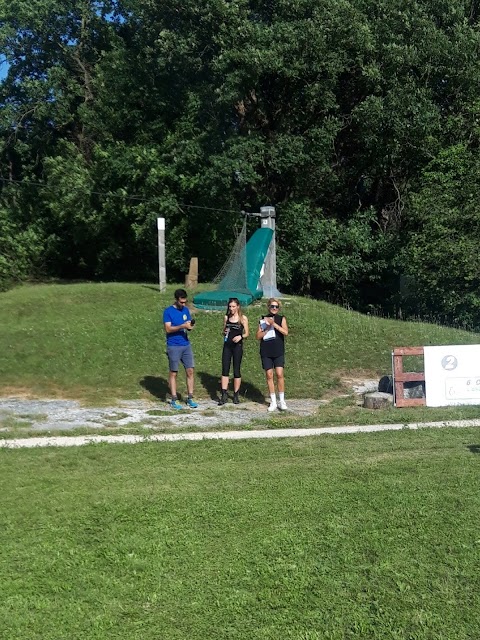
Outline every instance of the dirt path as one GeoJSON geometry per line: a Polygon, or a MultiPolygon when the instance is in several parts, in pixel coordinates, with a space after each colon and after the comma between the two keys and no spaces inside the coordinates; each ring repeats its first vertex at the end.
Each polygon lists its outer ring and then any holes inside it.
{"type": "MultiPolygon", "coordinates": [[[[17,448],[55,446],[79,446],[95,443],[118,443],[161,442],[187,440],[196,440],[301,437],[319,435],[427,428],[480,426],[480,420],[464,420],[423,423],[327,427],[320,428],[242,429],[254,420],[267,421],[280,414],[267,412],[267,405],[253,402],[243,402],[239,405],[228,404],[220,407],[215,400],[199,400],[197,409],[172,410],[167,403],[150,401],[123,401],[114,406],[106,407],[84,407],[78,401],[50,399],[0,398],[0,431],[9,433],[9,437],[0,441],[0,448],[17,448]],[[51,436],[52,432],[71,431],[84,428],[106,433],[116,429],[124,431],[130,427],[134,433],[122,433],[118,435],[105,435],[99,432],[88,435],[65,435],[51,436]],[[151,434],[136,435],[134,427],[151,428],[151,434]],[[20,436],[28,431],[29,437],[11,437],[20,436]],[[39,432],[37,437],[31,433],[39,432]]],[[[290,400],[288,415],[300,418],[312,415],[327,401],[308,399],[290,400]]],[[[360,394],[372,389],[373,381],[365,381],[364,385],[351,387],[353,392],[360,394]]]]}
{"type": "MultiPolygon", "coordinates": [[[[166,402],[123,401],[114,406],[98,408],[84,407],[77,401],[69,400],[43,399],[0,398],[0,430],[4,431],[24,429],[30,431],[62,431],[88,427],[93,429],[122,428],[141,425],[153,428],[161,426],[180,429],[196,427],[200,430],[218,428],[225,425],[235,427],[245,425],[256,419],[269,418],[274,415],[267,412],[267,406],[252,402],[243,402],[239,405],[228,404],[221,407],[214,400],[198,400],[198,409],[190,409],[186,407],[181,411],[172,410],[166,402]]],[[[302,417],[313,415],[324,402],[317,400],[288,400],[289,413],[302,417]]]]}
{"type": "MultiPolygon", "coordinates": [[[[18,435],[28,431],[30,436],[32,432],[47,433],[81,429],[113,431],[139,427],[167,432],[182,431],[212,431],[216,429],[237,428],[248,425],[254,420],[267,421],[282,413],[301,418],[313,415],[328,401],[311,399],[286,399],[290,411],[269,413],[266,404],[248,401],[234,406],[230,400],[228,404],[220,407],[214,399],[198,400],[198,409],[190,409],[185,406],[181,411],[172,410],[167,402],[150,400],[122,401],[113,406],[101,407],[86,407],[76,400],[52,399],[36,399],[21,397],[0,397],[0,432],[13,432],[18,435]]],[[[352,381],[351,391],[360,394],[375,387],[376,380],[352,381]]]]}

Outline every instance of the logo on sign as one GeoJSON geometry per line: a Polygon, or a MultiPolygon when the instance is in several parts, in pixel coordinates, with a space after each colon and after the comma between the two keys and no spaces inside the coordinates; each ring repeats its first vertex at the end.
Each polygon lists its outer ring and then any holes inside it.
{"type": "Polygon", "coordinates": [[[457,367],[458,363],[457,359],[455,356],[451,355],[447,355],[442,358],[441,364],[444,370],[451,371],[453,370],[457,367]]]}

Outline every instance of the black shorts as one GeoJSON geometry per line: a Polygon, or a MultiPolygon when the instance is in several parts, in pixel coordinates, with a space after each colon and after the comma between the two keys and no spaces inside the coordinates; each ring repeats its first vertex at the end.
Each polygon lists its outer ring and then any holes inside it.
{"type": "Polygon", "coordinates": [[[279,367],[284,367],[285,363],[285,357],[283,353],[282,355],[274,357],[265,356],[261,356],[263,370],[268,370],[279,367]]]}

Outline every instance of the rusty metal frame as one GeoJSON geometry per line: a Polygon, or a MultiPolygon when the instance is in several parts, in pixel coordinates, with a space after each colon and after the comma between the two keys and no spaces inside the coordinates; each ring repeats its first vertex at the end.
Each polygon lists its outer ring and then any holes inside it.
{"type": "Polygon", "coordinates": [[[411,398],[409,399],[404,397],[404,382],[415,381],[421,382],[425,381],[425,373],[407,373],[403,371],[403,356],[424,356],[424,347],[398,347],[393,349],[392,354],[393,377],[394,385],[394,402],[396,407],[426,406],[426,398],[411,398]]]}

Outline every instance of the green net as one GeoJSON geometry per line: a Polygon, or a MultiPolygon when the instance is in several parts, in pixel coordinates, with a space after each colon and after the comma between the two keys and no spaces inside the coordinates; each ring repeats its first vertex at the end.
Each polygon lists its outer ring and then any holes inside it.
{"type": "Polygon", "coordinates": [[[193,300],[196,307],[203,309],[226,309],[229,298],[234,297],[238,298],[242,306],[247,306],[257,299],[262,297],[263,292],[260,286],[260,278],[262,270],[273,234],[272,230],[268,228],[257,229],[251,238],[246,243],[246,218],[242,229],[227,260],[214,280],[216,287],[213,291],[203,292],[196,295],[193,300]]]}
{"type": "Polygon", "coordinates": [[[246,239],[246,217],[245,219],[242,228],[237,238],[233,248],[228,258],[213,281],[217,286],[217,290],[235,291],[239,292],[250,293],[248,288],[247,279],[246,239]]]}

